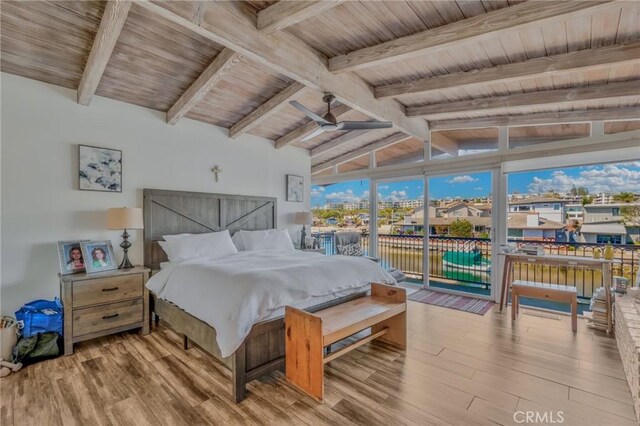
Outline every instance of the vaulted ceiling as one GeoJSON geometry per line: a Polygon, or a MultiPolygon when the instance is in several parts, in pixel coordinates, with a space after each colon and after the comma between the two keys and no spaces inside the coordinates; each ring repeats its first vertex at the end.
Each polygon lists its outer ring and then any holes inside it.
{"type": "Polygon", "coordinates": [[[166,112],[168,126],[186,117],[228,128],[232,138],[248,133],[272,139],[277,150],[292,145],[310,150],[314,174],[339,165],[344,171],[369,164],[369,151],[375,151],[378,166],[420,157],[431,128],[443,132],[431,142],[440,151],[472,146],[493,137],[490,128],[471,132],[464,129],[513,125],[573,123],[545,131],[520,131],[535,138],[554,137],[583,132],[580,121],[640,119],[640,2],[634,1],[309,1],[164,2],[146,1],[1,1],[1,70],[77,90],[79,103],[89,105],[94,94],[166,112]],[[315,124],[288,103],[295,99],[321,115],[326,111],[321,96],[330,91],[338,98],[332,109],[339,120],[392,120],[393,129],[325,133],[306,141],[300,140],[315,130],[315,124]]]}

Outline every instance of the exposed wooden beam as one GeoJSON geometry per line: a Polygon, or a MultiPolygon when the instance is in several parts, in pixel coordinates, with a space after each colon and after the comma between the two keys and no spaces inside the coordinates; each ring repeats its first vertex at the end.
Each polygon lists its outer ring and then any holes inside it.
{"type": "Polygon", "coordinates": [[[286,88],[271,98],[231,127],[229,130],[229,136],[233,139],[238,137],[261,123],[271,114],[275,113],[307,87],[298,82],[294,82],[286,88]]]}
{"type": "Polygon", "coordinates": [[[636,98],[640,96],[638,89],[640,81],[632,81],[565,89],[523,93],[503,96],[480,98],[470,100],[428,105],[407,107],[407,116],[436,116],[454,113],[476,111],[487,112],[494,109],[500,109],[551,104],[560,104],[578,101],[608,99],[636,98]]]}
{"type": "Polygon", "coordinates": [[[283,1],[281,0],[258,13],[257,24],[257,28],[263,32],[268,34],[281,30],[310,18],[311,17],[326,11],[342,3],[344,0],[305,1],[283,1]]]}
{"type": "Polygon", "coordinates": [[[310,155],[312,159],[322,154],[332,150],[342,145],[347,142],[362,136],[366,134],[372,130],[354,130],[345,133],[337,137],[319,145],[311,150],[310,155]]]}
{"type": "Polygon", "coordinates": [[[191,110],[195,105],[201,101],[204,97],[215,85],[219,83],[222,79],[240,59],[242,57],[232,50],[225,48],[218,54],[212,62],[191,85],[168,111],[166,115],[166,121],[170,124],[175,124],[191,110]]]}
{"type": "Polygon", "coordinates": [[[506,83],[527,78],[534,78],[563,73],[581,71],[590,71],[609,67],[615,65],[638,63],[640,56],[640,41],[594,49],[587,49],[570,53],[539,58],[517,63],[503,65],[460,73],[456,73],[415,80],[410,82],[374,87],[375,98],[396,97],[409,94],[425,93],[453,88],[465,88],[476,85],[487,84],[506,83]]]}
{"type": "Polygon", "coordinates": [[[314,174],[327,169],[336,165],[344,163],[364,155],[370,152],[374,152],[381,149],[406,140],[412,137],[401,133],[396,133],[385,138],[371,143],[350,152],[312,167],[312,174],[314,174]]]}
{"type": "MultiPolygon", "coordinates": [[[[435,139],[438,139],[434,142],[434,135],[431,131],[430,139],[432,147],[436,147],[437,150],[443,152],[452,156],[457,156],[459,151],[459,145],[457,141],[443,134],[438,134],[435,139]]],[[[434,154],[432,151],[432,155],[434,154]]]]}
{"type": "Polygon", "coordinates": [[[128,15],[131,5],[131,1],[110,1],[106,3],[104,12],[89,56],[81,79],[77,91],[77,102],[83,105],[88,105],[98,86],[128,15]]]}
{"type": "Polygon", "coordinates": [[[424,139],[428,137],[428,128],[426,120],[406,117],[402,106],[393,99],[376,100],[369,85],[357,76],[349,73],[336,75],[328,71],[325,58],[312,48],[292,35],[282,31],[267,35],[260,32],[250,18],[243,13],[241,2],[212,2],[195,4],[191,2],[166,2],[156,3],[146,0],[140,0],[136,4],[170,21],[217,43],[221,44],[258,63],[316,90],[333,93],[340,102],[376,120],[391,121],[399,131],[424,139]],[[194,23],[194,13],[197,8],[201,8],[198,21],[194,23]]]}
{"type": "MultiPolygon", "coordinates": [[[[310,134],[317,129],[318,125],[314,121],[310,121],[302,126],[286,134],[275,140],[275,147],[279,149],[299,140],[310,134]]],[[[345,105],[340,105],[335,108],[332,108],[332,113],[337,119],[352,109],[345,105]]]]}
{"type": "Polygon", "coordinates": [[[563,21],[575,14],[586,10],[591,11],[608,3],[599,1],[531,1],[479,15],[473,17],[373,46],[330,58],[329,63],[329,68],[332,72],[345,71],[351,71],[444,50],[462,42],[484,40],[490,38],[497,39],[506,32],[523,29],[528,26],[534,25],[538,26],[552,22],[563,21]]]}
{"type": "Polygon", "coordinates": [[[432,121],[430,123],[431,130],[448,130],[482,128],[489,127],[512,126],[540,125],[566,123],[582,123],[597,120],[617,121],[624,120],[640,120],[640,107],[635,107],[602,109],[536,113],[521,115],[455,119],[432,121]]]}

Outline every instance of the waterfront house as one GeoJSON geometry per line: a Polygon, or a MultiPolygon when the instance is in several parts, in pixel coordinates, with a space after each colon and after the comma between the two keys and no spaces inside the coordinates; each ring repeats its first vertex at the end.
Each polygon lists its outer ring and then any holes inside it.
{"type": "Polygon", "coordinates": [[[565,224],[542,217],[540,213],[536,212],[534,213],[509,213],[507,222],[508,238],[512,239],[535,240],[541,240],[554,241],[557,237],[559,232],[565,230],[565,224]]]}
{"type": "Polygon", "coordinates": [[[539,198],[526,198],[509,202],[509,212],[535,212],[539,214],[541,218],[550,220],[556,222],[564,223],[565,219],[565,207],[568,202],[563,199],[551,197],[541,197],[539,198]]]}
{"type": "Polygon", "coordinates": [[[584,213],[584,217],[583,224],[580,229],[581,241],[589,243],[603,243],[622,244],[640,242],[640,203],[613,203],[611,204],[588,204],[583,207],[584,213]]]}

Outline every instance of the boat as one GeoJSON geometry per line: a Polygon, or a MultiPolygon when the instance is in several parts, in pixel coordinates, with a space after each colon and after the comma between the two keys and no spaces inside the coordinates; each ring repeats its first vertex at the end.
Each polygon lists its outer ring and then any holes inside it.
{"type": "Polygon", "coordinates": [[[478,251],[446,251],[444,254],[442,259],[443,265],[459,269],[474,271],[490,272],[492,263],[481,255],[483,254],[478,251]]]}

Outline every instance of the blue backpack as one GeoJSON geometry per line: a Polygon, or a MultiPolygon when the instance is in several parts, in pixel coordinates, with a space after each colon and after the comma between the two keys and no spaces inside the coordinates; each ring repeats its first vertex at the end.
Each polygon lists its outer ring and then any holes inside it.
{"type": "Polygon", "coordinates": [[[52,332],[58,333],[59,335],[63,335],[63,308],[58,297],[52,301],[44,300],[37,300],[27,303],[16,312],[16,320],[18,321],[23,337],[30,337],[39,333],[52,332]]]}

